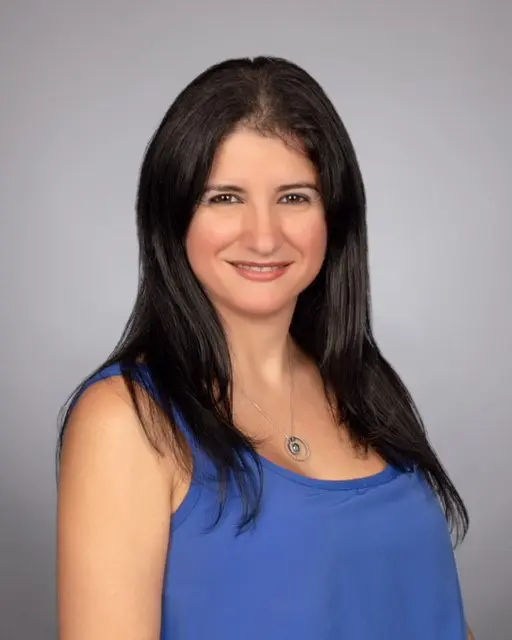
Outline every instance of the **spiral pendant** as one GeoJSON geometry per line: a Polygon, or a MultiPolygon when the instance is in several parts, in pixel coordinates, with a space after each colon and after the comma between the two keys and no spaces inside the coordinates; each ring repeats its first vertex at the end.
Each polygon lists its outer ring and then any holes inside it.
{"type": "Polygon", "coordinates": [[[310,455],[310,451],[309,447],[306,442],[302,439],[296,436],[286,437],[285,444],[285,448],[287,452],[294,460],[299,461],[305,461],[310,455]]]}

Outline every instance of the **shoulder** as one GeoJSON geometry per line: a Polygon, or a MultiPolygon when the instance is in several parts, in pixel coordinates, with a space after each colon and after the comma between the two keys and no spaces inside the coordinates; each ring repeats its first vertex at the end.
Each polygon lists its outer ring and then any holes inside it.
{"type": "Polygon", "coordinates": [[[64,636],[76,634],[79,625],[89,638],[139,638],[148,633],[157,638],[159,623],[159,596],[162,587],[171,513],[171,489],[172,465],[167,457],[158,453],[147,438],[123,377],[117,376],[95,382],[81,393],[73,406],[62,440],[58,493],[58,546],[59,624],[64,636]]]}
{"type": "MultiPolygon", "coordinates": [[[[89,464],[106,476],[125,473],[136,465],[144,468],[147,473],[170,482],[172,475],[172,465],[170,456],[159,454],[148,439],[128,388],[122,376],[116,375],[104,378],[95,376],[93,383],[89,384],[77,398],[70,413],[67,425],[62,438],[61,465],[61,473],[65,473],[70,465],[77,466],[89,464]]],[[[137,400],[144,417],[154,417],[154,402],[141,388],[136,388],[137,400]]]]}

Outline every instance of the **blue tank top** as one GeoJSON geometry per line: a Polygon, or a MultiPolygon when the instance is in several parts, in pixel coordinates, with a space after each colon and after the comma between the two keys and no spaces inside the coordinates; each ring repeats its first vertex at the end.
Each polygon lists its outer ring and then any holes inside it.
{"type": "MultiPolygon", "coordinates": [[[[237,535],[241,506],[234,488],[218,525],[211,527],[218,510],[218,496],[209,459],[196,447],[183,419],[177,416],[178,422],[193,448],[195,473],[186,498],[171,519],[169,552],[164,581],[161,640],[327,640],[468,640],[459,580],[450,536],[440,504],[418,469],[404,472],[390,466],[370,477],[351,480],[330,481],[308,478],[281,467],[263,458],[263,499],[261,512],[253,528],[237,535]]],[[[113,365],[90,380],[89,384],[106,377],[120,375],[120,367],[113,365]]]]}

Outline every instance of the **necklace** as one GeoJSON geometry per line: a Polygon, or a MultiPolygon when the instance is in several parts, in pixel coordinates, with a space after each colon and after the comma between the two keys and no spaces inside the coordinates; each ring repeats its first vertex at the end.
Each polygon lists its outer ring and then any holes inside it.
{"type": "Polygon", "coordinates": [[[284,448],[287,454],[296,461],[301,462],[307,460],[310,456],[310,449],[308,444],[303,438],[293,435],[294,425],[293,396],[293,378],[290,365],[290,413],[291,419],[290,434],[288,434],[275,424],[266,413],[255,401],[251,399],[243,389],[240,390],[244,396],[273,428],[280,432],[284,437],[284,448]]]}

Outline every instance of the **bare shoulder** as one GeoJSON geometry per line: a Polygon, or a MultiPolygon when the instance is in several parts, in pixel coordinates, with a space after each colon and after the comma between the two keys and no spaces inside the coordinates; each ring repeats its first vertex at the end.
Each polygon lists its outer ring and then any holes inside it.
{"type": "MultiPolygon", "coordinates": [[[[122,481],[126,483],[128,474],[137,473],[139,480],[147,490],[153,482],[170,492],[172,483],[173,465],[169,456],[160,456],[147,438],[128,390],[122,377],[118,376],[97,382],[87,389],[80,398],[73,410],[63,438],[60,474],[60,487],[64,488],[71,483],[84,481],[83,474],[87,476],[91,483],[100,482],[115,486],[122,481]]],[[[143,407],[149,407],[150,400],[140,392],[143,407]]]]}
{"type": "Polygon", "coordinates": [[[98,640],[116,637],[158,639],[160,620],[160,602],[171,514],[172,465],[169,458],[158,454],[147,439],[123,379],[117,377],[96,383],[84,392],[74,408],[63,439],[58,495],[58,561],[59,629],[61,640],[71,640],[94,637],[98,640]]]}
{"type": "MultiPolygon", "coordinates": [[[[158,455],[146,436],[123,378],[119,375],[95,383],[84,392],[73,409],[63,440],[62,462],[64,467],[71,456],[86,457],[90,447],[94,447],[96,454],[104,454],[108,456],[115,451],[115,460],[110,460],[111,464],[116,464],[116,460],[123,466],[122,453],[132,456],[136,456],[150,464],[161,468],[163,472],[170,473],[169,459],[158,455]]],[[[139,396],[144,406],[148,409],[151,400],[139,389],[139,396]]],[[[112,472],[119,470],[111,467],[112,472]]]]}

